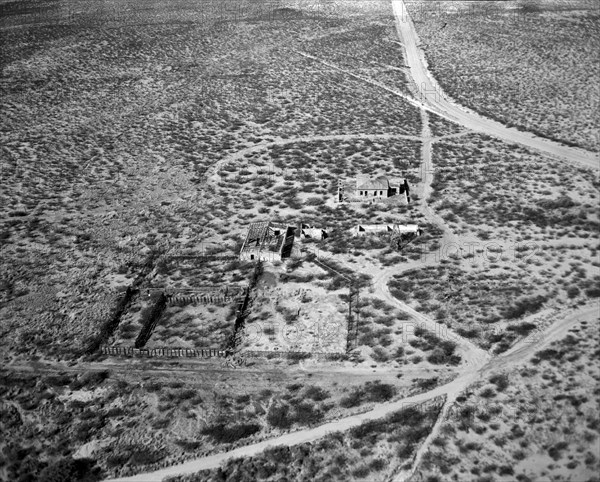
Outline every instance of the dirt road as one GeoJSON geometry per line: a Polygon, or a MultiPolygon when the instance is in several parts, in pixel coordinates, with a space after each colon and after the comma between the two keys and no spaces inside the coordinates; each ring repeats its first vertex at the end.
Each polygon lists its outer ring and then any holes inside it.
{"type": "Polygon", "coordinates": [[[406,64],[410,67],[408,71],[418,89],[426,93],[420,100],[427,109],[474,131],[484,133],[506,141],[520,144],[556,158],[576,162],[597,170],[599,166],[599,154],[580,149],[566,146],[513,128],[509,128],[500,123],[484,117],[465,107],[459,105],[449,100],[428,70],[426,60],[422,51],[419,47],[419,39],[405,4],[403,0],[392,0],[398,34],[403,42],[406,64]]]}
{"type": "MultiPolygon", "coordinates": [[[[595,303],[570,314],[566,317],[558,320],[546,330],[538,343],[533,344],[523,340],[506,353],[488,361],[484,366],[467,366],[463,374],[451,382],[424,393],[390,403],[381,404],[369,412],[345,418],[316,427],[287,434],[258,443],[240,447],[231,451],[200,458],[153,472],[140,474],[130,477],[112,479],[107,482],[160,482],[164,477],[182,474],[191,474],[206,469],[219,467],[221,463],[231,458],[252,456],[260,453],[267,448],[281,445],[290,446],[317,440],[332,432],[347,430],[369,420],[378,419],[412,404],[425,402],[439,396],[447,396],[449,401],[444,407],[446,411],[459,393],[485,375],[500,368],[506,369],[527,360],[532,354],[565,335],[569,329],[582,320],[592,321],[598,319],[599,305],[595,303]]],[[[427,444],[423,444],[418,455],[424,451],[427,444]]],[[[404,481],[411,473],[401,474],[404,481]]]]}
{"type": "MultiPolygon", "coordinates": [[[[444,415],[464,389],[488,373],[501,369],[507,369],[524,361],[535,352],[551,342],[563,336],[581,319],[594,320],[599,316],[597,303],[578,311],[567,313],[548,328],[536,344],[522,340],[503,355],[492,358],[490,354],[475,345],[469,340],[450,333],[451,338],[457,343],[459,353],[465,362],[461,366],[462,374],[452,381],[431,391],[393,402],[381,404],[368,412],[324,424],[320,426],[291,433],[222,453],[200,458],[153,472],[112,480],[149,482],[162,480],[166,477],[182,474],[190,474],[206,469],[216,468],[228,459],[257,455],[270,446],[290,446],[314,441],[334,431],[344,431],[370,420],[384,417],[411,404],[425,402],[439,396],[446,396],[443,411],[427,439],[418,450],[411,469],[396,475],[396,481],[403,481],[410,477],[418,466],[431,441],[436,435],[444,419],[444,415]]],[[[575,162],[594,168],[598,168],[598,160],[595,154],[580,149],[570,148],[503,125],[482,117],[471,111],[447,100],[427,70],[425,60],[418,46],[418,39],[413,25],[406,13],[406,8],[402,0],[392,0],[398,32],[404,43],[406,59],[415,85],[428,91],[438,91],[436,95],[430,95],[420,101],[406,99],[425,110],[434,112],[469,129],[523,145],[553,157],[575,162]]],[[[438,326],[433,320],[409,307],[392,296],[387,285],[389,278],[400,271],[395,267],[380,273],[373,284],[377,295],[407,312],[429,329],[437,332],[438,326]]],[[[423,136],[423,155],[426,170],[431,168],[431,138],[426,121],[423,136]]],[[[426,199],[429,188],[426,181],[422,203],[430,219],[437,216],[431,210],[427,211],[426,199]]],[[[437,225],[444,223],[437,217],[437,225]]],[[[218,166],[210,172],[213,176],[218,166]]],[[[411,269],[410,262],[404,269],[411,269]]],[[[454,236],[449,231],[446,236],[454,236]]],[[[255,146],[249,149],[264,148],[255,146]]],[[[421,267],[428,264],[420,262],[421,267]]],[[[388,88],[379,84],[380,88],[388,88]]]]}

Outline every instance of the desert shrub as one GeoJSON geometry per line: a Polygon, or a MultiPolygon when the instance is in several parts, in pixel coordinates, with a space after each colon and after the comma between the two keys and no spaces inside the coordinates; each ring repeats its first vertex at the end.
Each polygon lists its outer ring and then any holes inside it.
{"type": "Polygon", "coordinates": [[[562,451],[568,447],[568,443],[564,441],[562,441],[555,444],[549,448],[548,453],[551,458],[556,461],[560,459],[562,456],[562,451]]]}
{"type": "Polygon", "coordinates": [[[201,447],[202,443],[199,441],[177,440],[175,440],[175,444],[176,444],[186,451],[194,451],[201,447]]]}
{"type": "Polygon", "coordinates": [[[384,384],[378,381],[371,383],[367,382],[366,392],[367,391],[368,400],[373,402],[380,403],[391,399],[396,393],[396,388],[392,385],[388,384],[384,384]]]}
{"type": "Polygon", "coordinates": [[[321,421],[324,417],[323,412],[318,409],[313,405],[307,402],[298,404],[295,408],[294,411],[293,421],[301,425],[312,425],[317,423],[321,421]]]}
{"type": "Polygon", "coordinates": [[[389,463],[385,460],[381,458],[375,458],[369,465],[370,468],[375,471],[380,471],[384,469],[387,465],[389,463]]]}
{"type": "Polygon", "coordinates": [[[244,395],[240,395],[235,398],[236,403],[240,404],[244,404],[248,403],[251,399],[250,395],[246,394],[242,394],[244,395]]]}
{"type": "Polygon", "coordinates": [[[311,386],[306,389],[304,395],[305,397],[313,400],[314,401],[322,401],[330,397],[330,393],[326,390],[320,387],[315,386],[311,386]]]}
{"type": "Polygon", "coordinates": [[[278,428],[289,428],[293,424],[293,420],[289,416],[289,407],[282,404],[273,404],[269,409],[266,418],[267,422],[272,426],[278,428]]]}
{"type": "Polygon", "coordinates": [[[380,347],[375,347],[374,349],[373,347],[372,357],[374,361],[382,363],[388,361],[389,357],[388,353],[384,348],[380,347]]]}
{"type": "Polygon", "coordinates": [[[419,389],[425,391],[429,390],[433,388],[437,385],[438,381],[438,377],[432,377],[434,378],[422,379],[415,379],[416,384],[419,389]]]}
{"type": "Polygon", "coordinates": [[[362,465],[352,470],[352,475],[359,478],[364,478],[368,476],[371,471],[370,467],[366,465],[362,465]]]}
{"type": "Polygon", "coordinates": [[[498,391],[501,392],[505,390],[509,385],[508,375],[506,374],[494,374],[496,375],[492,375],[489,379],[490,382],[496,385],[498,391]]]}
{"type": "Polygon", "coordinates": [[[62,458],[57,461],[52,463],[43,469],[39,475],[39,479],[48,482],[92,482],[101,479],[100,469],[95,465],[95,461],[91,459],[82,459],[62,458]]]}
{"type": "Polygon", "coordinates": [[[311,353],[307,352],[290,352],[288,355],[288,359],[291,360],[295,361],[299,361],[311,358],[311,353]]]}
{"type": "Polygon", "coordinates": [[[480,396],[484,397],[485,398],[491,398],[495,396],[496,394],[494,390],[490,387],[487,387],[480,392],[480,396]]]}
{"type": "MultiPolygon", "coordinates": [[[[170,424],[170,420],[169,418],[165,418],[161,419],[160,418],[156,418],[152,423],[152,427],[157,430],[159,430],[168,427],[170,424]]],[[[159,407],[159,411],[161,409],[160,405],[159,407]]]]}
{"type": "Polygon", "coordinates": [[[216,443],[232,443],[243,438],[246,438],[260,431],[260,426],[256,424],[248,423],[246,424],[239,424],[231,426],[227,426],[224,424],[218,424],[206,427],[201,432],[202,434],[210,436],[216,443]]]}
{"type": "Polygon", "coordinates": [[[355,390],[349,394],[343,397],[340,401],[340,406],[344,408],[349,408],[359,406],[362,402],[362,392],[355,390]]]}
{"type": "Polygon", "coordinates": [[[547,297],[540,295],[536,296],[526,297],[519,299],[515,304],[504,309],[503,316],[508,319],[516,319],[530,313],[534,313],[540,310],[547,299],[547,297]]]}
{"type": "Polygon", "coordinates": [[[530,332],[536,328],[536,325],[535,325],[531,323],[523,323],[518,325],[510,326],[507,328],[509,331],[513,331],[517,333],[518,335],[525,336],[529,334],[530,332]]]}
{"type": "Polygon", "coordinates": [[[161,460],[164,456],[164,452],[161,450],[149,450],[145,447],[137,448],[133,450],[129,459],[128,464],[134,466],[138,465],[141,466],[153,464],[161,460]]]}
{"type": "Polygon", "coordinates": [[[93,388],[100,384],[109,377],[110,373],[108,370],[104,370],[96,372],[87,372],[71,382],[70,387],[73,390],[77,390],[81,389],[85,387],[89,388],[93,388]]]}
{"type": "Polygon", "coordinates": [[[563,352],[552,348],[547,349],[541,350],[535,353],[534,357],[532,360],[533,363],[536,364],[540,363],[540,361],[545,360],[561,360],[565,354],[563,352]]]}
{"type": "Polygon", "coordinates": [[[60,374],[56,375],[51,375],[45,378],[45,383],[50,386],[54,386],[56,387],[61,386],[65,386],[72,382],[72,377],[67,374],[60,374]]]}

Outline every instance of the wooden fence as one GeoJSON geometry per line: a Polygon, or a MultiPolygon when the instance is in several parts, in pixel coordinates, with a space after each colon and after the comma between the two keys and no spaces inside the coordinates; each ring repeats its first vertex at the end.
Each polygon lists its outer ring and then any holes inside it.
{"type": "Polygon", "coordinates": [[[100,348],[100,354],[133,357],[176,357],[199,358],[203,358],[226,357],[232,353],[219,348],[205,348],[199,349],[177,348],[160,348],[150,349],[127,347],[110,347],[104,346],[100,348]]]}
{"type": "MultiPolygon", "coordinates": [[[[182,357],[189,358],[224,358],[235,353],[231,350],[227,350],[219,348],[203,348],[199,349],[177,348],[169,348],[141,349],[130,347],[110,347],[104,346],[100,348],[100,353],[106,355],[134,357],[153,357],[176,358],[182,357]]],[[[262,351],[245,351],[236,353],[238,357],[246,357],[255,358],[260,357],[279,358],[304,359],[312,358],[320,360],[339,360],[345,355],[341,353],[309,352],[262,351]]]]}
{"type": "Polygon", "coordinates": [[[343,358],[345,354],[343,353],[310,352],[298,352],[276,351],[244,351],[238,353],[238,356],[255,358],[258,357],[283,358],[299,359],[299,360],[311,358],[322,360],[335,360],[343,358]]]}

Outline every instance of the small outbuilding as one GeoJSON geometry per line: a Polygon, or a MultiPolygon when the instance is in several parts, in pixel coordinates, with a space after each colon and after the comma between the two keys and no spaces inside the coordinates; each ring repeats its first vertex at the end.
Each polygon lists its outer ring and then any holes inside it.
{"type": "Polygon", "coordinates": [[[306,224],[302,223],[301,228],[300,237],[310,239],[316,239],[320,240],[325,239],[328,237],[327,227],[323,228],[316,227],[306,224]]]}

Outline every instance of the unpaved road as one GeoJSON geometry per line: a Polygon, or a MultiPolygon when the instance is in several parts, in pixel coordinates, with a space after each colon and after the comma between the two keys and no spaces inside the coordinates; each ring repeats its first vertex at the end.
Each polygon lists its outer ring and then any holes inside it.
{"type": "MultiPolygon", "coordinates": [[[[425,393],[405,398],[401,400],[379,405],[369,412],[345,418],[316,427],[291,433],[222,453],[200,458],[153,472],[112,480],[149,482],[160,481],[169,476],[194,473],[199,471],[218,467],[227,459],[257,455],[269,447],[281,445],[289,446],[314,441],[334,431],[344,431],[370,420],[381,418],[410,404],[423,402],[439,396],[447,397],[443,411],[427,440],[418,450],[411,470],[397,474],[395,481],[404,481],[412,475],[444,419],[444,414],[463,390],[487,373],[500,369],[507,369],[524,361],[535,352],[551,342],[564,336],[580,320],[597,320],[599,307],[596,303],[578,311],[566,314],[547,329],[539,342],[533,344],[523,340],[502,355],[494,358],[468,340],[453,334],[452,339],[458,343],[459,351],[465,362],[462,374],[451,382],[425,393]]],[[[423,103],[415,102],[425,110],[435,112],[474,131],[481,132],[511,142],[515,142],[542,152],[553,157],[580,163],[588,167],[598,168],[598,160],[595,154],[579,149],[567,147],[503,125],[480,116],[474,112],[447,101],[443,95],[427,96],[423,103]]],[[[415,84],[426,90],[440,90],[429,74],[422,52],[418,48],[418,39],[413,25],[406,13],[406,8],[402,0],[392,0],[399,35],[404,41],[405,57],[415,84]]],[[[433,320],[417,312],[395,298],[390,294],[387,282],[392,275],[398,273],[397,268],[386,270],[375,280],[374,287],[379,296],[398,306],[431,329],[435,330],[437,326],[433,320]]],[[[423,158],[431,158],[431,139],[428,131],[423,131],[423,158]]],[[[264,148],[254,145],[251,149],[264,148]]],[[[426,205],[425,196],[422,202],[426,205]]]]}
{"type": "Polygon", "coordinates": [[[408,71],[418,89],[432,93],[423,97],[422,101],[428,109],[442,116],[474,131],[484,133],[506,141],[520,144],[556,158],[576,162],[594,169],[599,169],[599,154],[580,149],[566,146],[534,135],[530,133],[507,127],[500,123],[484,117],[469,109],[449,101],[427,68],[426,60],[419,46],[418,36],[403,0],[392,0],[393,9],[396,17],[396,27],[404,47],[406,64],[410,67],[408,71]]]}
{"type": "MultiPolygon", "coordinates": [[[[267,448],[281,445],[290,446],[317,440],[332,432],[348,430],[369,420],[378,419],[412,404],[425,402],[439,396],[445,396],[446,400],[441,413],[431,432],[416,453],[411,469],[396,474],[395,482],[405,481],[414,473],[431,442],[437,435],[447,412],[461,392],[488,372],[520,363],[543,346],[565,335],[569,328],[582,319],[597,319],[599,308],[595,305],[579,312],[569,313],[549,327],[538,344],[532,344],[522,340],[502,356],[494,358],[484,350],[478,347],[469,340],[450,332],[446,332],[457,344],[459,352],[464,361],[461,375],[450,382],[425,393],[412,396],[393,402],[381,404],[370,411],[324,424],[317,427],[298,431],[222,453],[200,458],[152,472],[111,480],[115,481],[136,481],[145,482],[160,481],[169,476],[194,473],[202,470],[216,468],[228,459],[258,455],[267,448]]],[[[434,260],[427,262],[410,262],[399,271],[397,266],[389,268],[379,273],[373,284],[375,294],[409,313],[430,330],[437,332],[439,326],[435,321],[411,308],[394,297],[389,293],[388,282],[390,277],[401,272],[419,266],[438,263],[434,260]]],[[[431,166],[430,147],[426,141],[423,147],[423,157],[428,165],[431,166]]],[[[425,113],[423,137],[430,140],[428,124],[425,113]]],[[[439,223],[446,236],[450,234],[441,219],[439,223]]],[[[421,201],[424,207],[428,207],[424,197],[421,201]]],[[[425,186],[429,185],[432,181],[425,179],[425,186]]]]}
{"type": "MultiPolygon", "coordinates": [[[[190,474],[203,470],[219,467],[221,463],[231,458],[245,457],[259,454],[267,448],[281,445],[290,446],[317,440],[332,432],[347,430],[369,420],[378,419],[414,403],[425,402],[439,396],[447,396],[451,401],[467,387],[489,372],[502,368],[507,369],[524,361],[534,353],[546,346],[551,342],[565,336],[569,329],[582,320],[593,321],[598,319],[599,305],[595,303],[558,320],[546,330],[540,341],[534,345],[523,340],[505,354],[490,360],[483,366],[467,366],[466,371],[453,381],[422,394],[411,396],[395,402],[381,404],[369,412],[345,418],[316,427],[287,434],[254,444],[245,446],[226,452],[200,458],[153,472],[112,480],[109,482],[160,482],[164,477],[185,474],[190,474]]],[[[411,474],[403,474],[404,478],[411,474]]]]}
{"type": "MultiPolygon", "coordinates": [[[[329,141],[345,141],[367,139],[372,141],[377,140],[381,140],[404,139],[416,141],[421,141],[421,137],[412,135],[394,134],[365,134],[358,133],[354,134],[338,134],[314,136],[309,136],[281,139],[276,139],[272,141],[265,141],[240,150],[231,155],[212,164],[207,170],[205,174],[207,180],[215,179],[219,171],[224,165],[245,159],[247,155],[253,153],[276,146],[283,146],[302,142],[329,141]]],[[[440,140],[459,137],[468,134],[468,132],[460,132],[462,133],[450,134],[427,138],[429,143],[440,140]]]]}

